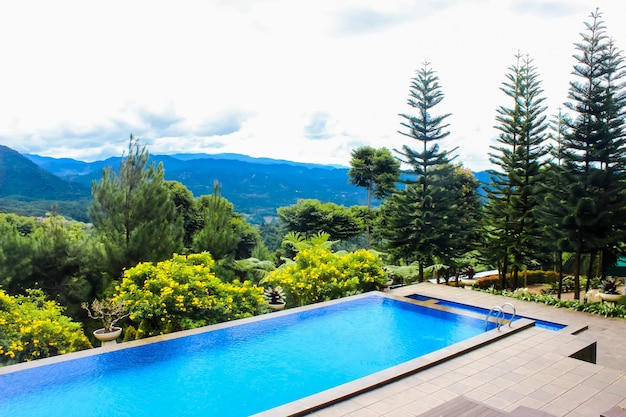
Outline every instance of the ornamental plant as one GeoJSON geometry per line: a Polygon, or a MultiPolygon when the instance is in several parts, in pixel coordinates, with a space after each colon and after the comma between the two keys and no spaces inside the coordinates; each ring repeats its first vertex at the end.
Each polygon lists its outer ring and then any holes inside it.
{"type": "Polygon", "coordinates": [[[84,333],[81,324],[73,321],[68,317],[63,315],[63,307],[53,301],[46,299],[42,290],[38,289],[28,290],[26,295],[10,296],[0,289],[0,365],[8,365],[57,355],[87,349],[92,347],[84,333]]]}
{"type": "Polygon", "coordinates": [[[285,303],[285,295],[283,289],[280,287],[269,287],[265,290],[263,295],[266,301],[270,304],[280,304],[285,303]]]}
{"type": "Polygon", "coordinates": [[[615,279],[611,278],[606,278],[602,283],[602,290],[601,292],[605,294],[612,294],[614,295],[619,294],[617,282],[615,279]]]}
{"type": "Polygon", "coordinates": [[[109,333],[115,331],[115,324],[120,320],[130,315],[126,311],[125,304],[123,301],[119,300],[114,301],[110,299],[104,299],[100,300],[96,299],[92,302],[91,307],[85,302],[81,304],[81,307],[86,310],[89,317],[102,323],[104,331],[104,333],[109,333]]]}
{"type": "Polygon", "coordinates": [[[126,341],[130,338],[136,339],[209,325],[231,320],[253,316],[267,311],[267,306],[263,298],[263,288],[255,285],[248,281],[241,282],[236,280],[230,283],[223,282],[213,273],[214,261],[209,252],[184,256],[175,254],[171,259],[156,263],[141,263],[125,271],[121,282],[115,289],[113,300],[123,302],[130,313],[129,319],[134,325],[125,332],[126,341]]]}
{"type": "Polygon", "coordinates": [[[279,268],[269,273],[261,282],[275,287],[279,286],[283,288],[287,294],[288,305],[304,305],[339,298],[357,293],[375,290],[384,284],[388,279],[382,266],[382,261],[371,252],[363,249],[353,252],[334,253],[331,249],[322,245],[317,245],[302,249],[295,257],[293,262],[284,264],[279,268]]]}

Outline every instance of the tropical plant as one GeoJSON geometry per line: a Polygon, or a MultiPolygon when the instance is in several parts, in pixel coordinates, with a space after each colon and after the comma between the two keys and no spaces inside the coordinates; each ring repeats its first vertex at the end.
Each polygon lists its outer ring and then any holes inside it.
{"type": "Polygon", "coordinates": [[[269,304],[281,304],[285,302],[285,294],[282,288],[278,286],[279,287],[271,287],[271,286],[266,289],[264,293],[264,297],[269,304]]]}
{"type": "Polygon", "coordinates": [[[601,292],[605,294],[619,294],[617,281],[615,279],[611,278],[606,278],[602,283],[602,287],[601,292]]]}

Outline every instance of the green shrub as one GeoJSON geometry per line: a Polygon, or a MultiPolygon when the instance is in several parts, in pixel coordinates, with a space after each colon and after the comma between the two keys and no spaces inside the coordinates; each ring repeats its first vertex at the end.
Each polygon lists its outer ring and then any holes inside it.
{"type": "Polygon", "coordinates": [[[212,271],[214,261],[209,253],[185,255],[175,255],[172,259],[156,263],[142,263],[125,271],[122,282],[117,287],[113,299],[123,301],[130,314],[129,318],[132,323],[132,328],[126,328],[125,340],[136,339],[204,326],[260,314],[267,311],[267,305],[263,298],[263,288],[253,285],[249,280],[242,283],[236,280],[231,283],[222,282],[212,271]]]}
{"type": "Polygon", "coordinates": [[[46,299],[42,290],[28,290],[27,295],[10,296],[0,289],[0,365],[6,365],[43,358],[90,348],[91,345],[83,332],[81,324],[74,322],[68,317],[62,314],[63,308],[55,302],[46,299]]]}
{"type": "Polygon", "coordinates": [[[602,315],[608,317],[626,318],[626,304],[620,303],[586,302],[579,300],[568,300],[560,299],[548,294],[540,294],[528,292],[526,289],[520,289],[513,292],[506,291],[499,291],[492,288],[486,291],[495,294],[507,296],[526,301],[541,303],[559,308],[566,308],[572,310],[602,315]]]}
{"type": "Polygon", "coordinates": [[[382,267],[380,258],[369,251],[363,249],[348,253],[333,253],[330,249],[320,246],[314,246],[301,250],[295,257],[295,262],[284,264],[279,268],[268,273],[262,282],[269,285],[282,287],[287,295],[287,304],[291,306],[296,305],[304,305],[339,298],[353,294],[378,289],[387,281],[387,276],[382,267]]]}

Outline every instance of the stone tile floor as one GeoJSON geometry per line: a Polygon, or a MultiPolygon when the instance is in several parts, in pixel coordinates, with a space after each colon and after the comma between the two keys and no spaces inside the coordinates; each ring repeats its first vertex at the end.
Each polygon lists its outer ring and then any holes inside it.
{"type": "Polygon", "coordinates": [[[400,380],[314,412],[313,416],[322,417],[417,416],[461,395],[495,409],[509,412],[522,405],[548,412],[556,416],[573,417],[587,417],[596,416],[616,405],[626,408],[626,320],[605,318],[479,292],[427,283],[392,290],[394,295],[409,295],[414,293],[487,308],[512,301],[520,315],[576,326],[587,325],[588,329],[576,335],[533,327],[400,380]],[[597,341],[597,365],[568,357],[589,339],[597,341]]]}

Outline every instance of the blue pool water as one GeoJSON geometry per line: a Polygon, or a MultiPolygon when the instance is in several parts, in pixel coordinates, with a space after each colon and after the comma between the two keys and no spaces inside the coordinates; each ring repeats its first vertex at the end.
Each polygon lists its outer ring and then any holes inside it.
{"type": "Polygon", "coordinates": [[[436,310],[380,296],[373,295],[309,310],[300,311],[188,336],[45,365],[0,375],[0,416],[24,417],[117,416],[141,417],[146,416],[248,416],[351,381],[429,353],[484,332],[484,321],[461,315],[436,310]]]}
{"type": "MultiPolygon", "coordinates": [[[[435,300],[438,305],[454,308],[466,311],[469,311],[485,315],[489,313],[489,309],[482,308],[435,298],[424,296],[417,294],[407,296],[409,298],[421,301],[435,300]]],[[[546,329],[556,331],[560,330],[566,327],[565,325],[557,323],[516,315],[515,320],[523,318],[531,319],[535,321],[535,326],[546,329]]],[[[508,313],[509,309],[505,314],[505,319],[510,320],[512,315],[508,313]]]]}

